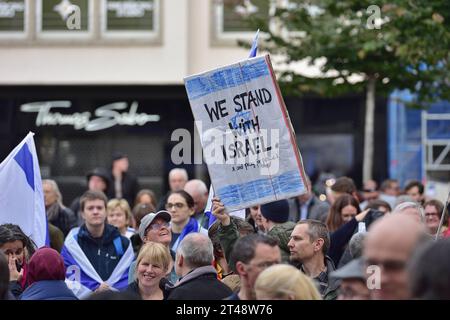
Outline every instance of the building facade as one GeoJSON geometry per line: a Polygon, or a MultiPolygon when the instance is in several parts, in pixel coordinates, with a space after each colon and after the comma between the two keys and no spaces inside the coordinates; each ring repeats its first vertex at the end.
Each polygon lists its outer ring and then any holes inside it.
{"type": "MultiPolygon", "coordinates": [[[[237,39],[251,42],[255,32],[243,23],[243,17],[249,14],[268,15],[271,9],[267,1],[173,0],[142,0],[130,1],[108,0],[0,0],[0,155],[2,160],[29,130],[34,132],[43,176],[56,179],[60,183],[66,203],[85,189],[85,173],[96,166],[109,167],[112,153],[121,150],[129,155],[132,170],[138,175],[141,186],[154,189],[159,195],[164,193],[167,187],[166,179],[168,171],[175,166],[186,166],[191,178],[196,177],[208,180],[206,165],[182,164],[173,163],[171,154],[178,141],[171,138],[174,130],[183,128],[194,134],[194,123],[183,84],[184,77],[248,58],[248,50],[237,46],[237,39]]],[[[306,172],[314,178],[324,171],[340,175],[351,175],[357,182],[361,181],[364,122],[364,96],[356,95],[337,99],[284,97],[304,161],[306,172]]],[[[375,178],[381,180],[387,176],[386,133],[386,102],[380,98],[377,102],[375,142],[375,178]]],[[[318,70],[305,64],[299,67],[307,75],[318,74],[318,70]]]]}

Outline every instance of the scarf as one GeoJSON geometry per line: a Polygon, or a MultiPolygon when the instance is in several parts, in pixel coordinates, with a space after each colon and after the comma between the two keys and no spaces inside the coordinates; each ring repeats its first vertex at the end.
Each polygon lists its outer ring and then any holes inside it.
{"type": "Polygon", "coordinates": [[[180,235],[176,241],[173,245],[171,249],[171,251],[172,249],[175,253],[177,249],[182,240],[190,233],[195,232],[200,232],[200,227],[197,221],[194,217],[190,217],[189,221],[183,229],[180,235]]]}
{"type": "Polygon", "coordinates": [[[101,283],[106,282],[111,288],[111,289],[116,291],[124,289],[128,286],[128,274],[129,268],[134,258],[133,250],[131,244],[129,245],[110,277],[105,281],[102,280],[82,250],[77,241],[77,236],[80,228],[75,228],[70,231],[67,237],[60,255],[64,258],[64,263],[67,269],[66,274],[66,282],[70,288],[79,299],[83,299],[93,293],[93,291],[97,289],[101,283]]]}

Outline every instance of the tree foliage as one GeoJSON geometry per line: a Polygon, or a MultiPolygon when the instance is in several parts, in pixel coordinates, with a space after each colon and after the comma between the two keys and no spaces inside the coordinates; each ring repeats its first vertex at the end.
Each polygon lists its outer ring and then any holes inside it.
{"type": "Polygon", "coordinates": [[[252,24],[268,34],[259,47],[283,58],[283,62],[288,66],[305,59],[310,64],[319,64],[321,72],[325,75],[318,78],[308,77],[289,68],[279,73],[279,81],[288,93],[313,92],[323,96],[330,96],[361,91],[365,88],[369,79],[375,80],[377,93],[387,94],[395,89],[408,89],[416,93],[416,103],[423,106],[437,99],[449,99],[450,73],[450,1],[446,0],[325,0],[297,1],[290,0],[288,5],[276,7],[270,20],[252,19],[252,24]]]}

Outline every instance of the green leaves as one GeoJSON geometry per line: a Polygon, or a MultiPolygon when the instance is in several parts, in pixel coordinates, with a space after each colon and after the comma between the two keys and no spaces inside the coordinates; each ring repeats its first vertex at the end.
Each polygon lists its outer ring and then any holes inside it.
{"type": "Polygon", "coordinates": [[[339,94],[361,90],[366,83],[349,83],[347,75],[358,74],[366,78],[373,76],[377,79],[389,78],[388,82],[377,81],[377,91],[387,93],[396,88],[409,89],[418,94],[418,103],[429,101],[438,98],[449,98],[450,66],[450,1],[446,0],[414,1],[410,0],[340,0],[312,0],[308,1],[294,1],[297,6],[279,7],[273,14],[272,21],[276,21],[275,28],[267,21],[252,21],[268,33],[268,38],[260,46],[273,54],[280,54],[286,57],[286,63],[292,63],[308,59],[312,62],[322,57],[327,58],[322,68],[323,72],[334,71],[334,77],[307,78],[293,71],[281,75],[283,89],[298,92],[312,92],[323,95],[339,94]]]}

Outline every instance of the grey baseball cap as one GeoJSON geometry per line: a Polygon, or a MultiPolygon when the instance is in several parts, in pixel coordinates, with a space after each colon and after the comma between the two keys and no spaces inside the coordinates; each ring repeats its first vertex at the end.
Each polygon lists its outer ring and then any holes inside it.
{"type": "Polygon", "coordinates": [[[364,280],[364,282],[366,278],[364,261],[362,258],[358,258],[351,261],[339,269],[330,273],[330,277],[332,277],[338,279],[351,279],[351,278],[364,280]]]}
{"type": "Polygon", "coordinates": [[[155,218],[159,217],[163,219],[168,222],[172,221],[171,220],[171,216],[169,212],[164,210],[162,210],[155,213],[152,212],[146,215],[142,218],[141,223],[139,227],[138,232],[142,240],[144,240],[145,232],[147,228],[148,228],[155,218]]]}

